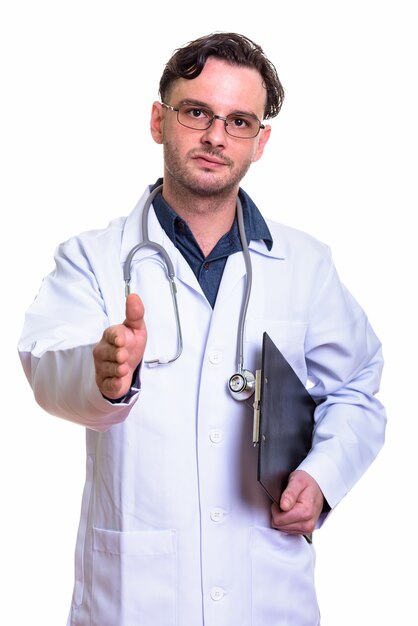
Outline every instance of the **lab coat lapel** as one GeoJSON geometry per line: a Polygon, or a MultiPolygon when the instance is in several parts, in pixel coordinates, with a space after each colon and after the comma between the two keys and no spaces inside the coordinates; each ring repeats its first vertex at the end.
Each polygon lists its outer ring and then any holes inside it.
{"type": "MultiPolygon", "coordinates": [[[[230,295],[236,286],[246,275],[246,267],[243,253],[241,251],[231,255],[228,259],[224,270],[217,297],[216,303],[223,304],[230,295]]],[[[285,254],[280,245],[276,243],[270,252],[263,241],[251,241],[249,247],[251,257],[254,253],[281,259],[285,259],[285,254]]]]}
{"type": "Polygon", "coordinates": [[[234,289],[238,282],[242,280],[246,273],[244,258],[241,252],[237,252],[228,257],[224,270],[220,284],[216,300],[216,305],[224,304],[234,289]]]}

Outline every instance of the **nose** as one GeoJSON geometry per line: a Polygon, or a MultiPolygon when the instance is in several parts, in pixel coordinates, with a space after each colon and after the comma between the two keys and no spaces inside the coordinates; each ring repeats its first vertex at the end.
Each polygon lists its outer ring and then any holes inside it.
{"type": "Polygon", "coordinates": [[[224,146],[226,142],[227,135],[226,128],[226,118],[218,115],[214,115],[211,125],[203,133],[202,138],[202,142],[207,143],[213,146],[224,146]]]}

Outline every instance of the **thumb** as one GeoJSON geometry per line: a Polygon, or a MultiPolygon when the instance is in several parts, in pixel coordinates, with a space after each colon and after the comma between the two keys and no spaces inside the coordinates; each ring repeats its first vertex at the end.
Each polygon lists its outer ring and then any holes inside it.
{"type": "Polygon", "coordinates": [[[300,491],[296,488],[296,484],[293,482],[292,484],[292,478],[291,476],[286,488],[283,492],[280,501],[280,508],[284,511],[288,511],[292,509],[296,502],[300,491]]]}
{"type": "Polygon", "coordinates": [[[126,317],[123,323],[124,325],[133,330],[142,330],[145,328],[144,315],[144,306],[140,297],[136,294],[129,294],[126,299],[126,317]]]}
{"type": "Polygon", "coordinates": [[[295,503],[295,498],[294,500],[293,494],[290,493],[290,490],[286,489],[283,493],[280,499],[280,509],[284,511],[289,511],[293,507],[295,503]]]}

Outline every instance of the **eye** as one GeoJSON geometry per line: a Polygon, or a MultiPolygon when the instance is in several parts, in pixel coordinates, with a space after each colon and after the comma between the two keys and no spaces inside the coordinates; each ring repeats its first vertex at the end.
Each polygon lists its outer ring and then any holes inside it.
{"type": "Polygon", "coordinates": [[[208,109],[188,105],[184,105],[181,109],[182,114],[191,118],[195,120],[206,120],[212,118],[212,112],[208,109]]]}
{"type": "Polygon", "coordinates": [[[252,128],[258,124],[253,118],[242,115],[241,116],[237,115],[229,115],[228,118],[228,123],[229,123],[238,129],[245,129],[252,128]]]}

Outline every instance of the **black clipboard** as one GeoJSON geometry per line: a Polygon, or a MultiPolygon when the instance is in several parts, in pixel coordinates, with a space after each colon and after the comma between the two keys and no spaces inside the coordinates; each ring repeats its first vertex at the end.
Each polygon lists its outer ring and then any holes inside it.
{"type": "Polygon", "coordinates": [[[311,447],[316,403],[293,369],[266,332],[264,332],[262,350],[262,368],[256,372],[256,386],[254,408],[254,424],[253,441],[258,447],[258,462],[257,479],[273,502],[279,503],[281,495],[287,484],[289,475],[306,457],[311,447]]]}

